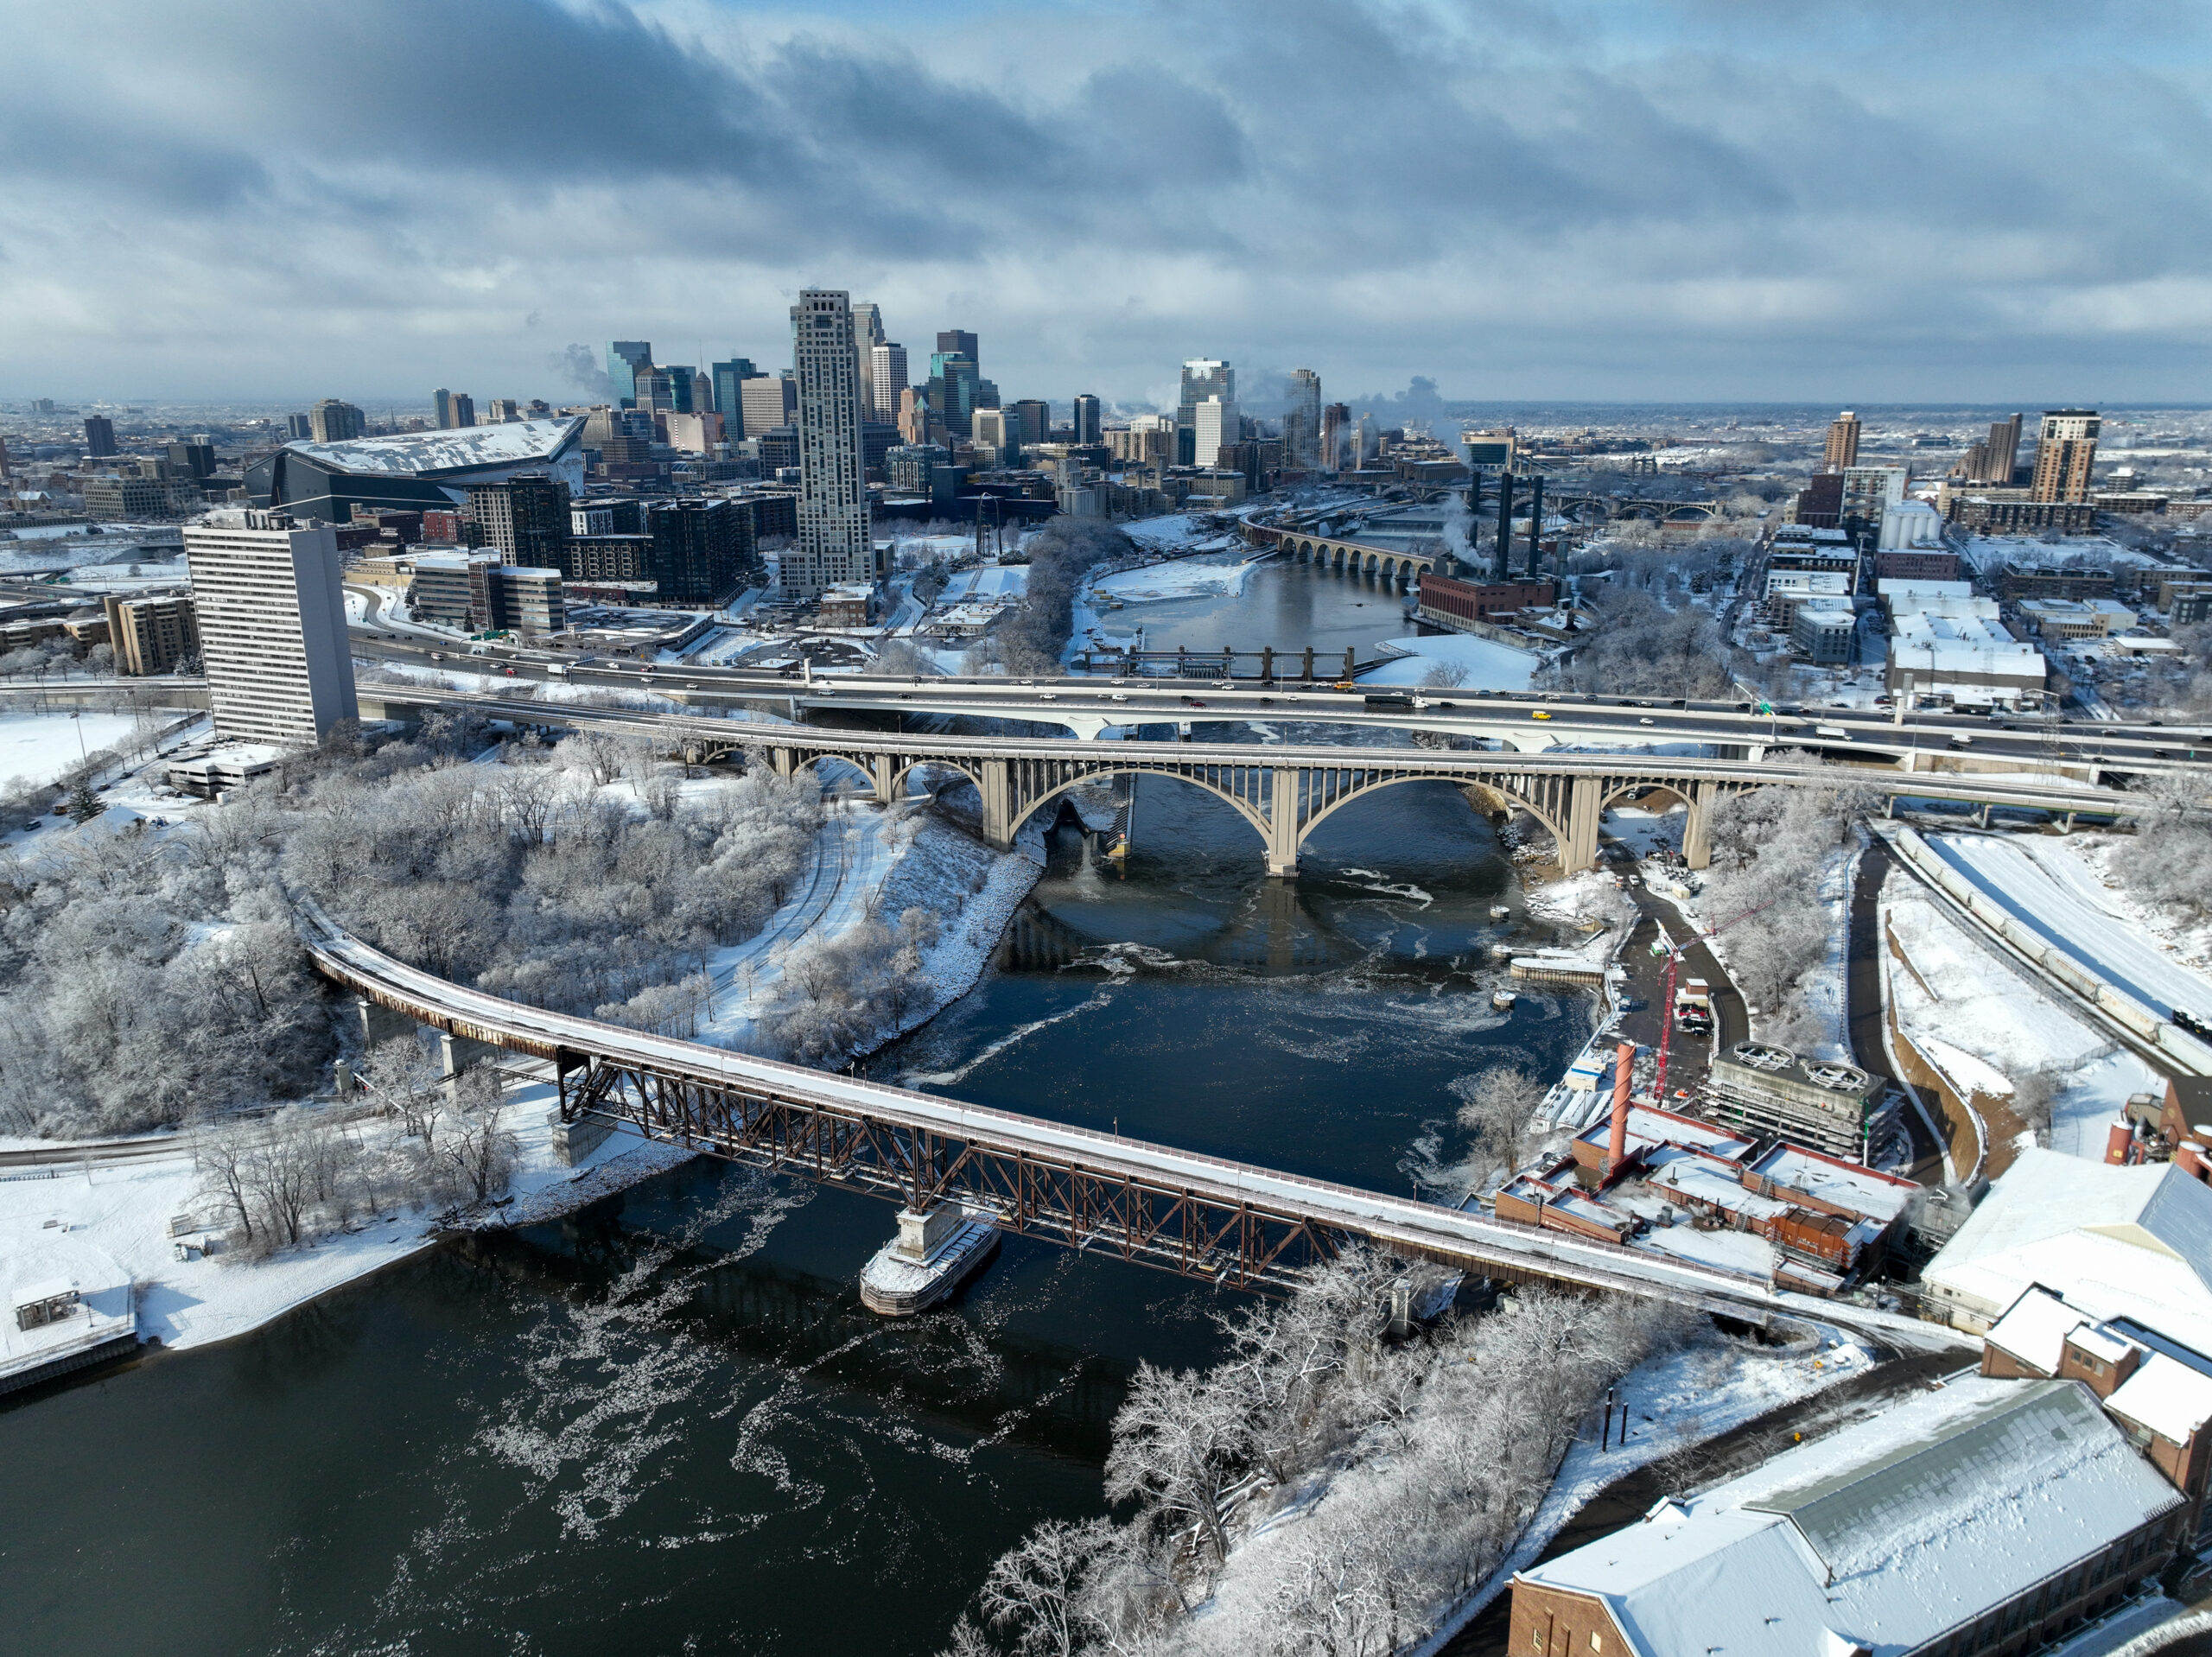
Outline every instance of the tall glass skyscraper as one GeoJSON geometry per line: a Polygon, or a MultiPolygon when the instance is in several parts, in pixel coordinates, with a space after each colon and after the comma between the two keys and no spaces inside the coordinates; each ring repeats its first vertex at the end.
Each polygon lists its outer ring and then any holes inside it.
{"type": "Polygon", "coordinates": [[[614,341],[610,344],[607,361],[615,407],[636,407],[635,376],[638,372],[652,368],[652,355],[650,343],[643,341],[614,341]]]}
{"type": "Polygon", "coordinates": [[[740,384],[743,380],[757,377],[759,371],[749,359],[739,358],[711,365],[714,408],[723,416],[725,429],[734,441],[743,435],[743,400],[740,384]]]}
{"type": "Polygon", "coordinates": [[[1178,419],[1178,464],[1212,464],[1211,460],[1194,461],[1197,406],[1211,398],[1218,397],[1223,403],[1233,405],[1236,400],[1235,371],[1226,360],[1188,359],[1183,364],[1178,419]]]}

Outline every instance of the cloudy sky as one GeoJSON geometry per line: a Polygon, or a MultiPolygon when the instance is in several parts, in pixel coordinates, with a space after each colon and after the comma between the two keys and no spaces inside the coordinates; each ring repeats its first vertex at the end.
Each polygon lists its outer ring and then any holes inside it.
{"type": "Polygon", "coordinates": [[[582,395],[561,365],[570,346],[645,337],[664,361],[789,360],[788,303],[801,285],[850,288],[923,362],[936,328],[969,327],[1005,395],[1167,398],[1181,358],[1225,355],[1254,378],[1307,365],[1348,398],[1433,377],[1451,398],[2195,403],[2212,388],[2212,11],[2196,0],[1835,0],[1808,6],[1768,0],[1240,0],[760,6],[701,0],[200,0],[0,1],[0,397],[424,400],[441,384],[484,397],[582,395]]]}

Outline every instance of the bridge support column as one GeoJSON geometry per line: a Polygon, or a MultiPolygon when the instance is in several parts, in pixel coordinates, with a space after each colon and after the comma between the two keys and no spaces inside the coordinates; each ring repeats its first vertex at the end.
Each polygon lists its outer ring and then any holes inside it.
{"type": "Polygon", "coordinates": [[[1561,872],[1570,873],[1589,869],[1596,864],[1602,810],[1603,781],[1595,777],[1577,777],[1572,785],[1567,843],[1560,847],[1561,872]]]}
{"type": "Polygon", "coordinates": [[[463,1072],[479,1063],[496,1062],[501,1050],[495,1045],[464,1036],[441,1032],[439,1038],[441,1067],[449,1102],[457,1102],[459,1078],[463,1072]]]}
{"type": "Polygon", "coordinates": [[[1301,772],[1293,768],[1276,768],[1273,772],[1270,796],[1270,815],[1266,853],[1267,872],[1271,877],[1295,878],[1300,837],[1297,818],[1301,772]]]}
{"type": "Polygon", "coordinates": [[[1711,860],[1710,816],[1716,795],[1713,785],[1706,781],[1693,784],[1688,792],[1688,814],[1684,829],[1683,854],[1687,867],[1695,871],[1708,867],[1711,860]]]}
{"type": "Polygon", "coordinates": [[[407,1037],[418,1027],[415,1020],[364,996],[357,998],[357,1006],[365,1047],[372,1050],[379,1043],[396,1037],[407,1037]]]}
{"type": "Polygon", "coordinates": [[[896,756],[886,754],[874,757],[870,762],[870,770],[876,803],[887,806],[894,802],[895,797],[896,756]]]}
{"type": "Polygon", "coordinates": [[[1013,807],[1011,778],[1008,761],[998,759],[984,759],[980,768],[983,839],[991,848],[1002,853],[1013,850],[1013,807]]]}
{"type": "Polygon", "coordinates": [[[771,751],[770,759],[776,774],[780,778],[788,778],[793,774],[797,758],[791,750],[779,747],[771,751]]]}

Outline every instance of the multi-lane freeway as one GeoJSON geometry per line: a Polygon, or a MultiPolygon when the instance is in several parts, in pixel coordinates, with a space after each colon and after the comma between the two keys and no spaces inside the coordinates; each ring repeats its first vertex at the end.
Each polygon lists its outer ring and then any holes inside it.
{"type": "Polygon", "coordinates": [[[1087,740],[1109,728],[1157,724],[1312,722],[1481,738],[1529,753],[1559,748],[1618,749],[1712,745],[1721,757],[1758,760],[1777,747],[1912,770],[2056,771],[2091,783],[2212,764],[2212,728],[2077,721],[1997,720],[1929,711],[1892,715],[1787,703],[1765,714],[1752,703],[1537,693],[1208,680],[899,676],[558,657],[496,644],[441,648],[409,636],[357,628],[355,650],[407,663],[530,681],[556,680],[601,688],[642,688],[692,704],[750,703],[799,714],[828,710],[1011,719],[1056,725],[1087,740]]]}

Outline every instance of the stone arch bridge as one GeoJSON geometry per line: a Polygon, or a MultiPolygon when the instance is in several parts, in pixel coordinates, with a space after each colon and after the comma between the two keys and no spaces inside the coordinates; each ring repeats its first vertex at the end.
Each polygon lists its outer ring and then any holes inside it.
{"type": "Polygon", "coordinates": [[[1400,548],[1380,546],[1304,531],[1255,525],[1249,533],[1255,544],[1279,546],[1290,562],[1315,563],[1339,573],[1369,575],[1389,582],[1412,584],[1421,573],[1437,567],[1437,556],[1400,548]]]}

